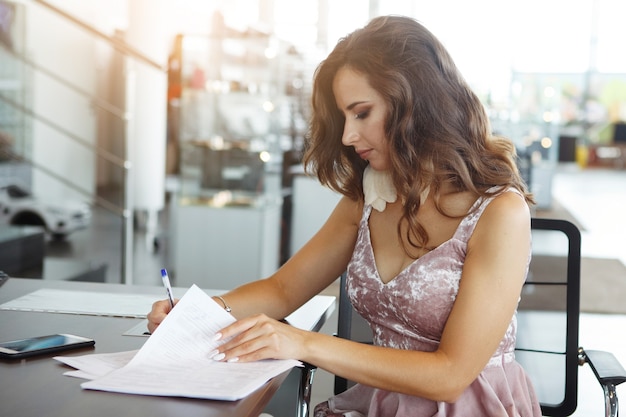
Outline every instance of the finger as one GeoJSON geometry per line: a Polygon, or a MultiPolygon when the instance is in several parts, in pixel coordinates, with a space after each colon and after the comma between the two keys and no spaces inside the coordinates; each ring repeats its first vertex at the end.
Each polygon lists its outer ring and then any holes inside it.
{"type": "Polygon", "coordinates": [[[274,351],[266,347],[264,347],[257,350],[251,351],[247,353],[243,354],[238,354],[233,352],[221,353],[222,357],[221,361],[226,362],[235,362],[244,363],[253,362],[270,359],[277,359],[274,351]]]}
{"type": "Polygon", "coordinates": [[[159,325],[150,322],[149,321],[147,325],[148,333],[150,335],[155,331],[158,326],[159,325]]]}
{"type": "Polygon", "coordinates": [[[227,341],[232,338],[236,336],[244,333],[248,331],[259,323],[265,320],[270,320],[264,315],[256,315],[236,321],[228,326],[223,328],[218,332],[216,334],[216,341],[227,341]]]}
{"type": "Polygon", "coordinates": [[[160,300],[153,303],[151,311],[148,313],[147,318],[151,321],[156,323],[160,323],[165,317],[171,309],[167,300],[160,300]]]}
{"type": "Polygon", "coordinates": [[[152,310],[147,314],[148,324],[148,330],[152,333],[164,319],[171,310],[168,300],[161,300],[156,302],[152,306],[152,310]]]}
{"type": "Polygon", "coordinates": [[[263,338],[259,337],[247,341],[243,343],[232,346],[222,346],[210,353],[209,357],[216,361],[229,362],[249,362],[264,359],[273,358],[273,356],[263,341],[263,338]]]}
{"type": "Polygon", "coordinates": [[[280,327],[277,327],[278,323],[270,320],[256,321],[254,325],[241,333],[234,336],[218,348],[214,353],[214,360],[231,361],[236,360],[246,362],[258,360],[262,359],[275,358],[279,355],[281,334],[280,327]]]}

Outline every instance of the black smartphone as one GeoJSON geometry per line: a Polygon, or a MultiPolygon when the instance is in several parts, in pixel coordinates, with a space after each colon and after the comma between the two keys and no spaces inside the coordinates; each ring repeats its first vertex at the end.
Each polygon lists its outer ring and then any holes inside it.
{"type": "Polygon", "coordinates": [[[92,339],[69,334],[54,334],[52,335],[41,336],[17,340],[2,342],[0,344],[0,357],[17,359],[21,358],[79,348],[93,346],[96,342],[92,339]]]}

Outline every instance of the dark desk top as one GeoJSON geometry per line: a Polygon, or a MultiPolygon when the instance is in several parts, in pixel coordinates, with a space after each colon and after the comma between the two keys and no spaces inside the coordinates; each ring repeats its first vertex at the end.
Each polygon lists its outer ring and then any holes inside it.
{"type": "MultiPolygon", "coordinates": [[[[289,373],[274,378],[250,396],[234,402],[203,400],[181,398],[132,395],[83,390],[79,384],[85,380],[64,376],[64,371],[73,370],[52,359],[57,353],[15,361],[0,361],[0,415],[16,417],[31,417],[35,416],[60,417],[88,416],[92,417],[131,416],[157,417],[162,416],[210,417],[225,416],[258,416],[289,373]]],[[[121,335],[142,320],[137,319],[39,312],[28,312],[0,310],[0,334],[3,341],[55,333],[70,333],[96,339],[96,347],[64,352],[63,355],[81,355],[89,353],[107,353],[138,349],[146,339],[142,337],[125,336],[121,335]]],[[[128,286],[113,284],[66,282],[10,278],[0,289],[0,304],[42,288],[55,288],[78,290],[112,292],[134,292],[144,294],[154,294],[163,297],[163,289],[158,287],[128,286]]],[[[319,313],[321,324],[334,309],[334,305],[319,313]]]]}

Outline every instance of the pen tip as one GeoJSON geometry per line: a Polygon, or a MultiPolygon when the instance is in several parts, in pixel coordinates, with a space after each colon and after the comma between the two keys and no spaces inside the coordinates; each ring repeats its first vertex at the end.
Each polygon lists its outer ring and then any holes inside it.
{"type": "Polygon", "coordinates": [[[166,269],[161,269],[161,273],[162,277],[167,276],[167,273],[166,269]]]}

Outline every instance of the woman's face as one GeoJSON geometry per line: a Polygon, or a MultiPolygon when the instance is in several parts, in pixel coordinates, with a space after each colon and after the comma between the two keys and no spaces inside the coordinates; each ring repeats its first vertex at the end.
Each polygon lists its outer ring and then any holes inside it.
{"type": "Polygon", "coordinates": [[[333,92],[338,108],[344,113],[345,123],[341,142],[346,146],[352,146],[356,152],[362,159],[367,160],[372,168],[380,171],[388,169],[390,164],[389,155],[389,148],[385,136],[384,125],[388,107],[382,96],[370,86],[365,76],[347,67],[342,67],[336,74],[333,81],[333,92]]]}

